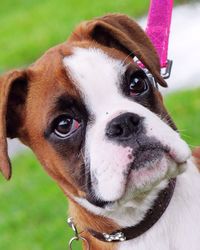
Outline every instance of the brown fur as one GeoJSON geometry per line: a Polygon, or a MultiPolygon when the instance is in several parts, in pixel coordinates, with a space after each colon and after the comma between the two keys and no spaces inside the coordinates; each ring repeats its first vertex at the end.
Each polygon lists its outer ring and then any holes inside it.
{"type": "Polygon", "coordinates": [[[193,157],[194,157],[195,163],[196,163],[199,170],[200,172],[200,147],[198,147],[194,149],[192,153],[193,157]]]}
{"type": "MultiPolygon", "coordinates": [[[[58,184],[69,198],[74,195],[84,198],[85,194],[74,181],[64,160],[60,157],[52,146],[44,137],[44,131],[51,116],[55,112],[52,105],[57,97],[62,94],[66,93],[77,98],[80,98],[79,94],[67,76],[66,71],[62,64],[62,58],[72,53],[72,48],[76,46],[83,47],[100,47],[107,53],[113,57],[132,62],[132,51],[152,73],[161,85],[166,86],[165,82],[159,73],[160,69],[159,62],[156,52],[149,40],[139,26],[132,20],[126,16],[118,15],[110,15],[81,24],[75,31],[67,42],[57,46],[51,49],[43,55],[40,59],[27,69],[18,71],[14,71],[0,78],[0,144],[1,148],[0,155],[0,169],[7,180],[11,177],[11,167],[7,152],[7,137],[18,137],[21,141],[32,149],[47,172],[58,184]],[[24,91],[12,91],[16,89],[21,89],[24,91]],[[21,84],[22,88],[15,87],[21,84]],[[18,103],[15,99],[20,100],[18,103]]],[[[92,214],[70,199],[70,212],[80,228],[82,230],[88,227],[101,232],[111,232],[119,227],[112,221],[92,214]]],[[[108,250],[112,250],[116,248],[116,244],[106,244],[97,240],[87,233],[83,232],[84,236],[90,241],[91,246],[91,250],[103,249],[108,250]]],[[[160,105],[160,109],[164,110],[162,99],[158,96],[160,105]]],[[[66,164],[71,165],[70,161],[66,164]]]]}
{"type": "Polygon", "coordinates": [[[113,250],[116,248],[116,244],[113,243],[109,244],[102,242],[98,240],[89,234],[86,230],[86,229],[91,228],[96,231],[99,232],[104,232],[111,233],[116,230],[119,229],[119,226],[113,222],[113,221],[103,217],[95,215],[91,213],[72,200],[71,199],[69,205],[70,213],[70,217],[71,215],[75,222],[79,227],[81,233],[83,231],[81,235],[86,238],[89,242],[92,250],[97,250],[102,249],[109,250],[113,250]]]}
{"type": "Polygon", "coordinates": [[[85,22],[78,26],[69,39],[69,42],[76,41],[90,40],[91,38],[103,45],[115,48],[128,54],[134,54],[149,70],[154,76],[161,85],[166,87],[167,85],[163,78],[160,75],[160,65],[155,48],[154,48],[149,39],[145,36],[144,40],[144,33],[137,23],[131,19],[124,15],[118,14],[112,14],[87,22],[85,22]],[[148,62],[151,61],[151,63],[148,62]]]}

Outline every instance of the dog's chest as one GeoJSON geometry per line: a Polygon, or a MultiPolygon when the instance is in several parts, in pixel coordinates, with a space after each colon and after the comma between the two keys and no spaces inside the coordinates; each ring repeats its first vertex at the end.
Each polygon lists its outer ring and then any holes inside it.
{"type": "Polygon", "coordinates": [[[117,250],[184,250],[200,250],[200,200],[199,196],[200,192],[200,176],[194,166],[189,166],[187,172],[178,177],[177,184],[174,195],[170,204],[167,210],[160,220],[149,230],[141,236],[135,239],[125,242],[119,243],[117,250]]]}

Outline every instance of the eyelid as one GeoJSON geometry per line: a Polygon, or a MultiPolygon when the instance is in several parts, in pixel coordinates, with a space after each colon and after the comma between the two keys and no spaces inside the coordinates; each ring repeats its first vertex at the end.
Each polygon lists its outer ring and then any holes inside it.
{"type": "Polygon", "coordinates": [[[129,84],[129,83],[133,77],[137,77],[148,78],[146,74],[142,69],[138,69],[128,68],[125,73],[124,76],[124,80],[125,80],[124,84],[127,84],[125,85],[129,84]]]}
{"type": "Polygon", "coordinates": [[[130,75],[133,77],[137,77],[137,76],[141,77],[148,78],[146,74],[142,69],[139,69],[135,71],[130,75]]]}
{"type": "Polygon", "coordinates": [[[68,138],[73,134],[81,127],[81,123],[78,121],[74,119],[72,119],[71,129],[68,133],[64,134],[61,133],[55,129],[54,129],[53,133],[59,137],[61,139],[66,139],[68,138]]]}

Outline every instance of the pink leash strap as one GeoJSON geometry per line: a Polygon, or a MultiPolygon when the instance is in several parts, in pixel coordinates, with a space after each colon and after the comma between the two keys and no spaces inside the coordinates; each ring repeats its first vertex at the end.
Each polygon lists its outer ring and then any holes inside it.
{"type": "Polygon", "coordinates": [[[149,37],[154,45],[157,51],[160,58],[161,69],[162,68],[166,68],[171,67],[171,61],[167,60],[168,50],[168,44],[169,40],[170,28],[172,12],[173,4],[173,0],[151,0],[150,6],[147,23],[146,32],[149,37]]]}

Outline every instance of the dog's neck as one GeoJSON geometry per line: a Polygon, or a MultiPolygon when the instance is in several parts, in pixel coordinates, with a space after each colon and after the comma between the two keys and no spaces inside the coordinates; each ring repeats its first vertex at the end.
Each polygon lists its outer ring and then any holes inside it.
{"type": "Polygon", "coordinates": [[[112,245],[112,243],[103,243],[104,238],[102,233],[105,232],[109,234],[113,234],[113,232],[121,231],[125,232],[127,239],[135,238],[148,230],[152,226],[157,222],[164,212],[167,206],[171,199],[173,193],[174,187],[174,181],[168,184],[168,181],[163,181],[152,190],[146,193],[141,194],[129,202],[125,201],[117,204],[113,207],[108,209],[104,209],[98,208],[88,203],[83,199],[76,199],[76,202],[72,201],[71,204],[71,214],[75,219],[75,221],[82,231],[83,230],[85,235],[88,239],[94,243],[91,244],[97,244],[98,247],[94,247],[91,249],[100,249],[99,243],[102,249],[109,249],[107,245],[112,245]],[[150,212],[152,208],[158,210],[153,214],[153,218],[149,218],[152,216],[150,212]],[[131,230],[127,229],[127,228],[131,227],[131,230]],[[103,246],[107,248],[102,248],[103,246]]]}
{"type": "Polygon", "coordinates": [[[114,203],[103,208],[98,207],[93,205],[84,198],[80,198],[74,197],[71,199],[75,202],[86,211],[101,217],[105,217],[115,221],[115,223],[121,227],[128,227],[133,226],[137,224],[142,220],[149,209],[151,208],[159,193],[166,188],[168,184],[168,180],[162,180],[158,185],[150,187],[146,189],[139,192],[135,192],[134,196],[129,193],[122,199],[114,203]]]}
{"type": "MultiPolygon", "coordinates": [[[[109,250],[119,250],[124,249],[129,250],[136,249],[140,250],[151,249],[161,249],[166,250],[174,248],[186,250],[191,249],[196,250],[199,245],[199,231],[200,217],[198,212],[200,205],[199,195],[200,191],[199,173],[196,167],[191,160],[187,165],[187,169],[185,173],[178,176],[175,191],[168,207],[161,218],[152,228],[142,235],[132,240],[119,243],[106,243],[99,240],[92,236],[89,232],[85,231],[81,235],[87,238],[90,244],[90,250],[97,250],[102,249],[109,250]],[[183,235],[191,236],[191,227],[192,229],[192,241],[187,238],[189,237],[184,238],[183,235]],[[187,226],[184,225],[187,221],[187,226]]],[[[109,215],[107,211],[106,216],[88,208],[87,209],[77,201],[73,200],[70,201],[70,214],[81,231],[87,228],[92,228],[97,231],[111,233],[118,229],[136,224],[141,217],[142,211],[148,211],[152,202],[156,199],[159,192],[166,188],[166,183],[162,181],[155,192],[155,187],[145,198],[138,207],[138,209],[134,208],[121,208],[121,213],[119,211],[119,209],[109,215]],[[118,217],[121,215],[121,221],[118,217]]]]}
{"type": "Polygon", "coordinates": [[[130,240],[136,238],[144,233],[152,227],[161,217],[167,208],[174,192],[175,187],[176,179],[170,179],[169,182],[168,186],[158,194],[158,196],[151,207],[146,213],[142,221],[135,225],[130,227],[122,228],[119,230],[115,231],[110,234],[103,233],[101,232],[97,232],[91,229],[87,230],[96,238],[102,241],[108,242],[115,241],[113,242],[118,242],[130,240]]]}

